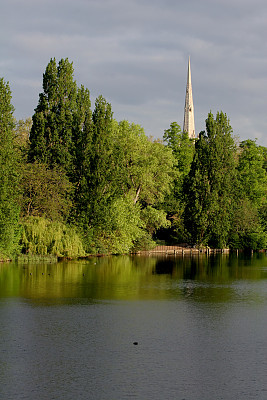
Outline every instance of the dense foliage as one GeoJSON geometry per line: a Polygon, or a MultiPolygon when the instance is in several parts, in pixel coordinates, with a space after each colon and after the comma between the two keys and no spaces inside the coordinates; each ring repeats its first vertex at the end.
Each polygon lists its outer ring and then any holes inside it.
{"type": "Polygon", "coordinates": [[[48,255],[46,254],[54,255],[58,257],[71,257],[84,256],[85,254],[81,238],[73,226],[66,225],[62,222],[52,221],[46,218],[40,217],[30,217],[25,219],[24,218],[20,244],[22,253],[34,255],[48,255]]]}
{"type": "Polygon", "coordinates": [[[206,132],[201,132],[195,146],[195,153],[188,176],[186,180],[184,189],[186,197],[185,220],[185,224],[188,230],[191,234],[192,241],[201,245],[208,245],[214,247],[223,248],[227,246],[228,238],[233,212],[233,208],[235,201],[236,171],[237,161],[236,156],[236,148],[234,140],[232,136],[232,130],[226,115],[221,112],[217,114],[215,119],[210,112],[206,121],[206,132]]]}
{"type": "Polygon", "coordinates": [[[147,137],[141,126],[125,121],[118,122],[114,119],[111,104],[102,96],[97,97],[92,111],[89,90],[75,83],[72,63],[67,59],[61,59],[57,66],[56,59],[50,59],[43,76],[43,89],[32,119],[14,121],[9,85],[0,79],[0,258],[6,258],[19,251],[26,254],[52,255],[74,257],[92,253],[109,253],[116,254],[152,248],[158,240],[168,243],[185,243],[189,245],[257,249],[266,248],[267,224],[267,149],[250,140],[236,143],[228,117],[220,111],[215,117],[209,112],[206,122],[206,131],[201,132],[196,140],[190,139],[175,121],[163,134],[164,143],[147,137]]]}
{"type": "Polygon", "coordinates": [[[17,203],[18,189],[18,156],[15,149],[14,138],[14,124],[13,113],[14,109],[11,103],[11,93],[9,84],[5,82],[3,78],[0,78],[0,260],[11,257],[17,249],[19,229],[18,221],[19,215],[19,208],[17,203]]]}

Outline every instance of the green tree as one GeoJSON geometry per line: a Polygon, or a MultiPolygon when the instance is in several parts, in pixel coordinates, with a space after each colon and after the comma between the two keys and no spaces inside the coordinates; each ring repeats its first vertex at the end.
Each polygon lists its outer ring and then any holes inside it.
{"type": "MultiPolygon", "coordinates": [[[[85,204],[83,221],[87,221],[83,228],[89,233],[89,244],[98,241],[98,247],[106,251],[121,251],[126,248],[134,248],[136,242],[141,243],[141,237],[149,235],[148,231],[153,232],[162,224],[167,224],[166,215],[158,207],[169,190],[173,180],[173,159],[172,152],[160,143],[153,141],[146,137],[143,130],[140,126],[124,121],[118,123],[113,119],[110,106],[101,96],[96,103],[96,108],[93,115],[94,130],[91,147],[91,158],[89,172],[87,179],[89,189],[83,197],[88,199],[85,204]],[[144,212],[147,206],[151,207],[150,222],[146,223],[148,213],[144,212]],[[126,247],[122,243],[122,236],[124,242],[126,247]]],[[[151,244],[151,239],[145,242],[151,244]]]]}
{"type": "Polygon", "coordinates": [[[189,138],[187,132],[182,132],[180,127],[176,122],[172,122],[169,129],[164,130],[163,138],[167,145],[172,151],[175,158],[175,178],[173,187],[171,193],[164,199],[164,207],[168,214],[168,218],[171,222],[171,226],[166,230],[165,228],[160,234],[169,242],[187,242],[188,236],[184,226],[183,216],[185,204],[183,186],[184,188],[184,182],[189,172],[193,158],[195,149],[195,140],[189,138]]]}
{"type": "Polygon", "coordinates": [[[184,176],[185,176],[189,173],[191,164],[192,162],[195,148],[194,143],[195,139],[190,139],[187,132],[181,132],[181,129],[177,122],[173,122],[170,124],[170,128],[164,131],[163,139],[172,150],[176,160],[176,167],[180,174],[180,180],[182,181],[184,176]]]}
{"type": "Polygon", "coordinates": [[[134,242],[144,236],[143,223],[140,217],[140,206],[133,203],[131,198],[128,196],[126,197],[118,197],[113,199],[105,210],[105,217],[101,225],[95,226],[94,231],[95,242],[98,252],[117,254],[127,253],[132,250],[134,246],[134,242]]]}
{"type": "Polygon", "coordinates": [[[69,214],[72,203],[71,202],[71,195],[73,188],[66,176],[65,172],[57,166],[52,169],[48,169],[45,164],[35,163],[28,163],[22,167],[20,184],[21,190],[20,202],[21,210],[21,216],[27,218],[30,216],[42,216],[54,221],[66,220],[69,214]]]}
{"type": "Polygon", "coordinates": [[[170,221],[167,220],[165,211],[160,209],[155,209],[155,208],[151,206],[147,206],[141,210],[141,218],[144,224],[145,228],[149,233],[152,236],[155,232],[161,228],[165,228],[169,226],[170,226],[170,221]]]}
{"type": "Polygon", "coordinates": [[[18,188],[18,182],[19,178],[18,171],[18,155],[15,148],[14,127],[15,129],[13,115],[14,109],[11,103],[11,91],[8,83],[5,83],[4,79],[0,77],[0,258],[4,258],[11,257],[17,249],[19,227],[18,223],[19,213],[19,208],[17,204],[18,188]]]}
{"type": "Polygon", "coordinates": [[[105,210],[107,205],[114,196],[116,189],[116,185],[114,179],[114,168],[112,132],[113,120],[111,105],[100,95],[96,100],[92,118],[88,123],[86,135],[81,139],[80,156],[81,163],[80,168],[81,172],[77,198],[78,206],[78,217],[79,223],[83,225],[85,229],[93,225],[101,225],[105,216],[105,210]]]}
{"type": "Polygon", "coordinates": [[[233,189],[236,183],[236,147],[235,142],[232,136],[232,130],[227,116],[223,112],[217,113],[215,119],[210,111],[206,123],[206,132],[201,132],[195,146],[195,153],[188,178],[185,183],[184,188],[186,196],[185,219],[186,227],[190,233],[192,242],[201,245],[208,245],[221,248],[227,245],[228,237],[231,225],[235,195],[233,189]]]}
{"type": "MultiPolygon", "coordinates": [[[[64,177],[65,175],[74,187],[72,200],[74,205],[71,216],[73,221],[81,221],[88,212],[88,205],[92,200],[89,194],[91,185],[91,169],[93,125],[89,90],[82,86],[78,88],[73,77],[74,72],[72,63],[67,59],[61,59],[57,65],[56,60],[52,58],[46,68],[43,78],[43,91],[39,96],[39,101],[33,116],[33,122],[30,134],[30,146],[28,160],[31,163],[37,162],[39,164],[46,165],[49,169],[60,168],[64,177]]],[[[48,174],[47,170],[45,173],[40,175],[43,177],[48,174]]]]}
{"type": "MultiPolygon", "coordinates": [[[[71,173],[71,181],[76,183],[78,189],[80,189],[82,178],[83,180],[84,175],[88,174],[89,162],[91,158],[91,152],[93,129],[93,125],[91,107],[90,94],[89,90],[81,86],[77,91],[76,106],[75,110],[73,114],[73,130],[72,134],[73,146],[73,169],[71,173]]],[[[81,192],[80,191],[77,195],[78,198],[81,192]]]]}
{"type": "Polygon", "coordinates": [[[30,146],[29,159],[31,162],[38,161],[53,166],[57,164],[64,165],[69,162],[70,153],[69,149],[71,137],[72,117],[71,109],[73,109],[73,101],[76,94],[76,85],[73,79],[73,71],[72,64],[66,59],[60,61],[57,67],[55,58],[50,60],[43,76],[43,91],[39,96],[39,101],[33,116],[33,123],[30,136],[30,146]]]}
{"type": "Polygon", "coordinates": [[[232,226],[230,232],[230,243],[231,247],[236,248],[258,249],[265,248],[267,241],[266,211],[267,201],[267,175],[265,167],[264,148],[257,145],[255,141],[247,140],[240,143],[237,171],[237,200],[234,205],[233,220],[232,226]]]}
{"type": "Polygon", "coordinates": [[[92,115],[93,123],[92,149],[91,164],[91,187],[95,195],[95,198],[98,203],[102,198],[107,198],[112,195],[114,186],[113,173],[114,169],[113,150],[112,136],[113,134],[112,126],[113,115],[111,107],[111,104],[106,101],[103,96],[99,96],[96,100],[95,104],[95,108],[92,115]]]}
{"type": "Polygon", "coordinates": [[[84,128],[84,121],[88,116],[86,108],[90,107],[89,92],[83,88],[78,89],[73,77],[74,72],[72,63],[67,59],[61,59],[57,65],[55,59],[51,59],[46,68],[43,78],[43,91],[39,96],[39,101],[32,118],[33,122],[30,135],[30,139],[29,162],[37,161],[52,167],[59,164],[67,173],[71,177],[75,168],[74,163],[74,157],[77,161],[76,141],[80,139],[80,135],[84,128]],[[85,101],[85,107],[81,102],[85,101]],[[76,131],[80,128],[80,132],[76,131]]]}
{"type": "Polygon", "coordinates": [[[267,201],[266,197],[267,193],[267,173],[264,165],[265,163],[263,147],[257,145],[255,141],[251,140],[246,140],[240,143],[240,148],[241,152],[240,152],[238,164],[239,179],[242,192],[242,198],[246,197],[248,199],[254,204],[259,207],[267,201]]]}
{"type": "Polygon", "coordinates": [[[119,186],[124,194],[129,193],[132,197],[133,203],[141,202],[143,206],[150,205],[158,205],[163,201],[167,193],[170,193],[170,189],[174,178],[173,166],[175,162],[172,151],[161,143],[145,136],[144,130],[139,125],[131,124],[127,121],[121,121],[115,130],[115,140],[116,150],[115,150],[119,180],[119,186]]]}
{"type": "Polygon", "coordinates": [[[247,198],[241,199],[235,204],[233,215],[233,218],[231,228],[229,234],[229,247],[236,249],[250,249],[257,250],[266,248],[267,242],[266,228],[262,222],[260,218],[258,210],[256,206],[247,198]]]}

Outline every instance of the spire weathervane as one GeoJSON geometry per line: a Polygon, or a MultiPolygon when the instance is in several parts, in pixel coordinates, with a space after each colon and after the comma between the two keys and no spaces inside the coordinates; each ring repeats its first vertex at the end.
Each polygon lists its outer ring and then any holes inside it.
{"type": "Polygon", "coordinates": [[[186,90],[185,102],[184,115],[184,120],[183,131],[188,133],[189,138],[195,138],[195,129],[194,114],[193,97],[192,90],[191,75],[190,58],[189,56],[188,65],[187,83],[186,90]]]}

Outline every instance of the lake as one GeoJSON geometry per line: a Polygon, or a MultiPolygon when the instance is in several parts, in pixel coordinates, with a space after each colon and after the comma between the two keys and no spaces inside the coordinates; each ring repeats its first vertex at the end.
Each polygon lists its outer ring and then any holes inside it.
{"type": "Polygon", "coordinates": [[[93,258],[85,261],[63,262],[52,264],[0,264],[0,398],[4,400],[88,400],[118,400],[122,399],[159,400],[198,400],[267,399],[267,258],[264,253],[246,257],[242,254],[219,255],[208,256],[128,256],[93,258]]]}

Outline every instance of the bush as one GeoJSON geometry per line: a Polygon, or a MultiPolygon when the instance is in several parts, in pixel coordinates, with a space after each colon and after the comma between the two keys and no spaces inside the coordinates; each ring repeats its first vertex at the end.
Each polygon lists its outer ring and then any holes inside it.
{"type": "Polygon", "coordinates": [[[143,235],[141,236],[136,240],[135,241],[131,252],[146,251],[153,249],[157,244],[152,238],[150,234],[147,232],[143,231],[143,235]]]}
{"type": "Polygon", "coordinates": [[[265,232],[259,229],[258,231],[251,232],[233,233],[230,238],[229,243],[229,247],[233,249],[255,250],[258,250],[265,249],[267,245],[267,236],[265,232]]]}

